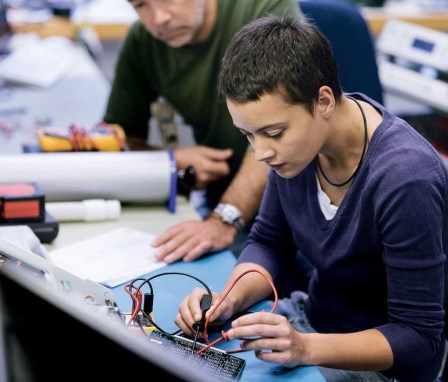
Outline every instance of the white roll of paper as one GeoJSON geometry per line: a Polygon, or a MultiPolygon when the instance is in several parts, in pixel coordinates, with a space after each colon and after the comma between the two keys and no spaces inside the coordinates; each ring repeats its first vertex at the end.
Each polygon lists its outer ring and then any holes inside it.
{"type": "Polygon", "coordinates": [[[47,201],[77,201],[87,199],[116,199],[122,202],[137,202],[160,203],[165,202],[170,196],[172,184],[173,164],[168,151],[132,151],[128,152],[81,152],[59,153],[34,153],[15,155],[0,155],[0,182],[37,182],[47,201]]]}

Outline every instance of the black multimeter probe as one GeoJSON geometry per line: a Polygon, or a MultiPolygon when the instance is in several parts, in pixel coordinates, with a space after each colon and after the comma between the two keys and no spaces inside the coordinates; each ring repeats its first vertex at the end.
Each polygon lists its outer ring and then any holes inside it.
{"type": "Polygon", "coordinates": [[[193,324],[193,330],[195,330],[195,334],[194,341],[192,348],[192,349],[194,353],[198,337],[200,331],[204,329],[206,312],[210,309],[211,305],[212,296],[209,294],[204,294],[202,298],[200,303],[200,307],[202,312],[202,316],[199,322],[197,322],[193,324]]]}

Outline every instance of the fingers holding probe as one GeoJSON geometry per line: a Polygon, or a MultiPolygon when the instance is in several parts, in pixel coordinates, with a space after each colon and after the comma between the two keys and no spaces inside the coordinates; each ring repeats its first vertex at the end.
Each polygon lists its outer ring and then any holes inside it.
{"type": "Polygon", "coordinates": [[[187,335],[191,337],[195,335],[196,328],[195,324],[201,321],[204,313],[201,308],[201,302],[204,295],[208,295],[204,289],[195,288],[192,293],[185,297],[181,303],[179,307],[179,311],[175,318],[175,322],[178,327],[187,335]]]}

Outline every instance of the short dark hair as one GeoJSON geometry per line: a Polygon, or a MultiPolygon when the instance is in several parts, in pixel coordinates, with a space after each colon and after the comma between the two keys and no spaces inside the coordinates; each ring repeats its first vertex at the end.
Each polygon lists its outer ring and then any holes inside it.
{"type": "Polygon", "coordinates": [[[314,104],[318,99],[318,91],[321,86],[330,86],[337,102],[341,99],[342,91],[336,61],[330,42],[317,27],[304,17],[300,18],[286,15],[282,16],[269,15],[252,21],[247,24],[234,36],[227,49],[222,61],[218,82],[219,97],[238,103],[243,103],[259,100],[260,96],[279,92],[286,102],[292,104],[303,104],[313,115],[314,104]]]}

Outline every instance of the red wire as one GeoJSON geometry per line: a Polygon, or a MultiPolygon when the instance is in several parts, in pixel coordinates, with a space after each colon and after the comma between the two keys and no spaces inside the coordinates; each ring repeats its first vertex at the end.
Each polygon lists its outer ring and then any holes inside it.
{"type": "MultiPolygon", "coordinates": [[[[208,341],[207,328],[211,317],[216,310],[236,284],[243,276],[249,273],[254,272],[261,274],[269,284],[273,290],[274,296],[274,302],[273,306],[270,311],[272,313],[276,309],[278,302],[278,295],[275,286],[265,273],[259,270],[255,269],[251,269],[244,272],[237,277],[231,284],[227,289],[220,299],[213,308],[207,318],[204,325],[203,335],[207,343],[208,344],[194,354],[199,355],[217,343],[224,339],[229,342],[228,334],[223,329],[221,332],[221,337],[211,342],[208,341]]],[[[226,353],[232,353],[245,351],[241,349],[236,349],[234,350],[227,350],[226,353]]]]}
{"type": "Polygon", "coordinates": [[[76,138],[76,131],[75,133],[76,128],[73,124],[69,129],[69,137],[71,146],[73,151],[78,151],[79,149],[76,138]]]}
{"type": "MultiPolygon", "coordinates": [[[[107,129],[109,134],[118,142],[120,152],[127,150],[127,146],[125,140],[122,139],[116,129],[104,123],[101,123],[96,126],[98,127],[92,129],[88,131],[83,127],[77,124],[72,124],[69,128],[68,135],[64,136],[57,136],[60,138],[68,139],[71,147],[72,151],[93,151],[91,150],[100,151],[98,145],[93,136],[97,128],[107,129]]],[[[2,126],[0,123],[0,134],[2,126]]]]}
{"type": "MultiPolygon", "coordinates": [[[[134,321],[135,317],[139,311],[141,306],[142,300],[141,291],[138,291],[137,297],[130,289],[131,284],[126,284],[124,288],[126,292],[130,295],[133,301],[133,308],[128,324],[132,323],[134,321]]],[[[132,287],[133,289],[137,289],[137,287],[133,286],[132,287]]]]}

